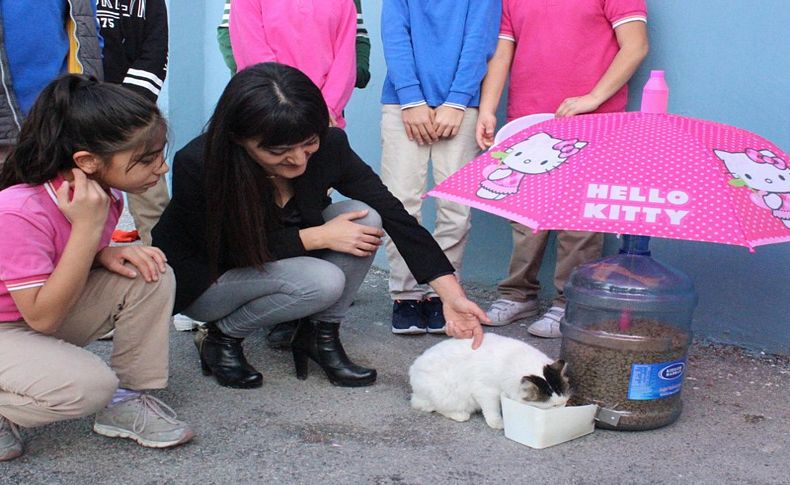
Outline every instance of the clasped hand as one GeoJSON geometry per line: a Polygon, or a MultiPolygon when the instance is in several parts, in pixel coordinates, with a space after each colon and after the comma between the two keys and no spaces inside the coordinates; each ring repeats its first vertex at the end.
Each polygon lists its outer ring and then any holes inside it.
{"type": "Polygon", "coordinates": [[[426,105],[419,105],[402,110],[402,118],[406,133],[410,141],[417,141],[419,145],[431,144],[442,138],[452,138],[458,134],[465,112],[460,109],[443,105],[433,109],[426,105]]]}

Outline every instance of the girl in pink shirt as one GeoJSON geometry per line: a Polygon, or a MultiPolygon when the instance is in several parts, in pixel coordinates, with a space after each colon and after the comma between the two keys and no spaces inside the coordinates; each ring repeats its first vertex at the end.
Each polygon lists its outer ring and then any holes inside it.
{"type": "Polygon", "coordinates": [[[331,125],[344,128],[346,123],[343,117],[343,111],[351,95],[356,79],[356,58],[355,49],[357,18],[356,8],[352,0],[233,0],[230,18],[230,33],[233,55],[239,71],[251,65],[263,62],[276,62],[292,66],[304,72],[320,89],[329,108],[331,125]]]}
{"type": "Polygon", "coordinates": [[[86,76],[68,75],[52,82],[42,91],[21,128],[18,144],[0,170],[0,288],[0,461],[16,458],[24,451],[17,426],[32,427],[97,413],[93,429],[103,436],[132,438],[143,446],[162,448],[188,442],[194,435],[187,424],[176,419],[171,409],[147,392],[166,387],[168,372],[168,333],[175,288],[174,278],[163,253],[157,248],[142,246],[109,247],[109,238],[123,208],[119,191],[140,194],[154,186],[169,169],[164,159],[167,126],[154,103],[118,85],[104,84],[86,76]],[[114,329],[115,333],[110,367],[81,347],[114,329]]]}

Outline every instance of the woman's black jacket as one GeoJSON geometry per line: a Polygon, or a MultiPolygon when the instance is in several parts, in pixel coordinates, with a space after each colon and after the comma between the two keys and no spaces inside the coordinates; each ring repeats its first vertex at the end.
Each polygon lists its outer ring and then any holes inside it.
{"type": "MultiPolygon", "coordinates": [[[[267,233],[269,250],[274,258],[279,259],[308,255],[299,237],[299,229],[323,224],[322,212],[331,201],[326,195],[330,187],[346,197],[366,203],[381,215],[384,229],[391,238],[417,281],[423,283],[454,272],[452,266],[428,231],[406,212],[401,202],[392,195],[374,172],[351,148],[345,133],[341,129],[331,128],[322,141],[319,149],[309,160],[304,174],[293,180],[294,198],[301,216],[301,227],[284,227],[267,233]]],[[[213,282],[206,251],[205,230],[206,207],[203,177],[204,135],[200,135],[177,152],[174,158],[172,184],[173,193],[172,200],[153,230],[153,244],[163,250],[176,275],[177,287],[174,313],[180,312],[201,295],[213,282]]],[[[232,268],[226,265],[220,268],[220,273],[232,268]]]]}

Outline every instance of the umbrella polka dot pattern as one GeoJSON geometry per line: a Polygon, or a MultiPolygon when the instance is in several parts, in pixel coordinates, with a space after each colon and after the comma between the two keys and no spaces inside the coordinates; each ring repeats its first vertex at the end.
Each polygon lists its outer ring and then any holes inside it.
{"type": "Polygon", "coordinates": [[[630,234],[741,245],[751,247],[790,240],[790,158],[774,144],[748,131],[717,123],[669,114],[632,112],[584,115],[543,121],[514,134],[474,160],[430,191],[428,195],[448,199],[520,222],[537,230],[566,229],[630,234]]]}

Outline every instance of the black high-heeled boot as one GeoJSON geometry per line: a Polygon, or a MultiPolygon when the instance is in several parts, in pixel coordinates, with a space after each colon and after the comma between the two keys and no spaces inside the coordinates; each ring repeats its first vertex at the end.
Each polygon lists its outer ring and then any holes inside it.
{"type": "Polygon", "coordinates": [[[271,348],[279,350],[289,350],[291,347],[291,342],[298,326],[299,320],[293,320],[276,324],[269,332],[266,338],[268,346],[271,348]]]}
{"type": "Polygon", "coordinates": [[[363,367],[351,362],[344,350],[339,338],[339,323],[319,322],[313,322],[306,319],[301,319],[291,344],[298,379],[306,380],[308,372],[308,357],[316,362],[323,370],[332,384],[343,387],[359,387],[372,385],[378,376],[376,370],[363,367]]]}
{"type": "Polygon", "coordinates": [[[214,322],[210,322],[205,325],[205,330],[199,331],[194,340],[199,353],[202,371],[204,375],[213,375],[221,386],[233,388],[256,388],[262,386],[263,376],[246,361],[241,344],[244,339],[227,336],[218,329],[214,322]]]}

